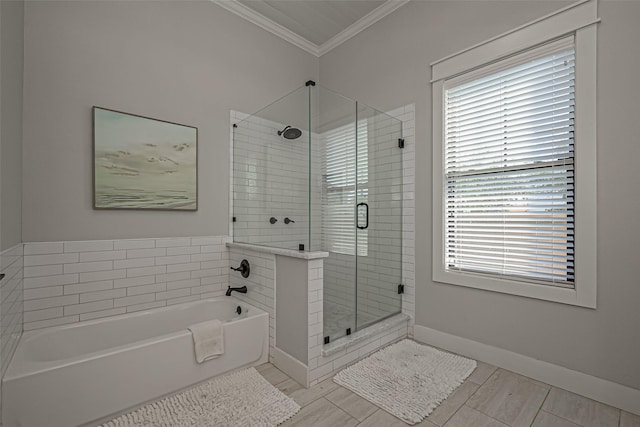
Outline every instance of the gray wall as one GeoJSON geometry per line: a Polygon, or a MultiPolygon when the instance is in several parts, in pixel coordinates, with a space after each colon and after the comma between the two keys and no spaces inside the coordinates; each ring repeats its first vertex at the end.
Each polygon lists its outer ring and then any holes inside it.
{"type": "Polygon", "coordinates": [[[640,185],[640,172],[636,164],[640,151],[637,135],[640,57],[637,52],[640,29],[636,23],[640,14],[640,1],[600,1],[600,23],[598,38],[598,308],[594,310],[437,283],[431,281],[431,99],[429,63],[548,13],[563,6],[562,2],[487,2],[483,1],[427,2],[418,1],[410,3],[321,58],[320,71],[322,84],[378,108],[389,109],[416,102],[416,324],[502,348],[640,389],[640,370],[636,367],[640,356],[640,308],[640,282],[637,275],[637,245],[640,240],[640,228],[637,223],[640,201],[633,193],[640,185]]]}
{"type": "Polygon", "coordinates": [[[22,166],[22,139],[23,51],[23,25],[24,3],[20,1],[1,1],[0,6],[0,32],[0,51],[1,55],[0,64],[0,116],[0,223],[1,234],[0,245],[0,251],[7,249],[21,242],[22,166]]]}
{"type": "Polygon", "coordinates": [[[318,59],[277,37],[207,1],[127,2],[50,1],[42,2],[28,1],[25,8],[24,184],[24,241],[43,241],[228,234],[229,134],[229,109],[252,113],[318,75],[318,59]],[[170,212],[94,211],[92,207],[92,144],[91,108],[95,105],[199,127],[199,209],[196,213],[170,212]]]}

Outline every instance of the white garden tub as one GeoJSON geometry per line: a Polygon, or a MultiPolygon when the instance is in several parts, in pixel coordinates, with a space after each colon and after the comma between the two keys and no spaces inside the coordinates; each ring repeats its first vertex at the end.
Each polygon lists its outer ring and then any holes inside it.
{"type": "Polygon", "coordinates": [[[135,313],[27,332],[23,334],[3,381],[2,394],[3,427],[68,427],[86,425],[179,390],[217,375],[239,368],[263,363],[268,360],[268,313],[229,297],[221,297],[135,313]],[[200,364],[196,363],[191,333],[187,329],[190,325],[211,319],[221,319],[224,323],[225,354],[216,359],[200,364]],[[239,316],[235,311],[239,305],[242,311],[239,316]]]}

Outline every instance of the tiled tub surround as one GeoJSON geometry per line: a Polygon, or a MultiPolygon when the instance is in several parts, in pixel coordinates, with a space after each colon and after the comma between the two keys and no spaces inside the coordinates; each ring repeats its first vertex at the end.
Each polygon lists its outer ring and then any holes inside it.
{"type": "Polygon", "coordinates": [[[0,282],[0,297],[1,301],[0,310],[0,378],[4,375],[16,347],[22,331],[23,315],[23,245],[19,244],[0,253],[0,271],[6,275],[0,282]]]}
{"type": "Polygon", "coordinates": [[[230,240],[228,236],[199,237],[32,243],[24,243],[24,331],[111,316],[223,295],[229,278],[228,265],[228,253],[225,243],[230,240]]]}
{"type": "MultiPolygon", "coordinates": [[[[4,376],[16,348],[22,332],[23,320],[23,244],[18,244],[0,253],[0,271],[6,275],[0,282],[0,379],[4,376]]],[[[2,402],[0,398],[0,419],[2,412],[2,402]]],[[[0,395],[2,391],[1,382],[0,383],[0,395]]]]}
{"type": "Polygon", "coordinates": [[[234,292],[232,295],[240,300],[266,311],[269,315],[269,346],[271,350],[275,345],[275,255],[268,253],[242,248],[234,247],[229,247],[229,263],[231,267],[238,267],[243,259],[247,259],[250,265],[250,275],[247,279],[243,278],[239,272],[230,271],[229,276],[229,285],[233,287],[241,287],[246,285],[248,289],[248,293],[244,294],[234,292]]]}
{"type": "Polygon", "coordinates": [[[92,425],[101,424],[98,420],[107,419],[130,408],[238,368],[265,363],[268,359],[268,316],[266,312],[233,298],[219,297],[73,324],[25,332],[5,376],[3,395],[5,406],[3,425],[7,427],[65,427],[83,425],[95,421],[92,425]],[[224,321],[225,337],[225,353],[217,358],[202,364],[196,363],[192,335],[187,329],[189,325],[213,319],[224,321]],[[236,306],[242,307],[240,315],[236,314],[236,306]]]}

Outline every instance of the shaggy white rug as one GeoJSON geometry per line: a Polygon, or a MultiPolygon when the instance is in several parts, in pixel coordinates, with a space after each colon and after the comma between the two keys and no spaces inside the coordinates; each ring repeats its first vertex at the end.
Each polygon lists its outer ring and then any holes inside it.
{"type": "Polygon", "coordinates": [[[379,351],[338,373],[334,378],[334,382],[350,390],[411,425],[418,423],[427,416],[461,384],[473,371],[477,365],[475,361],[408,340],[403,340],[379,351]]]}
{"type": "Polygon", "coordinates": [[[288,419],[300,411],[300,405],[273,386],[252,367],[214,379],[180,393],[146,405],[132,412],[105,423],[100,427],[211,427],[254,426],[275,427],[288,419]]]}

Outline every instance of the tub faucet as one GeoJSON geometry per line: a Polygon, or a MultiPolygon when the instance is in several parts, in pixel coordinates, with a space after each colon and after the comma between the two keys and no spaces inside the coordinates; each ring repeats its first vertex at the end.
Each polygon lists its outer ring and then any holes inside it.
{"type": "Polygon", "coordinates": [[[242,293],[245,294],[247,293],[247,287],[245,286],[234,288],[233,289],[230,285],[227,290],[225,295],[227,296],[231,296],[231,293],[235,291],[236,292],[242,293]]]}

